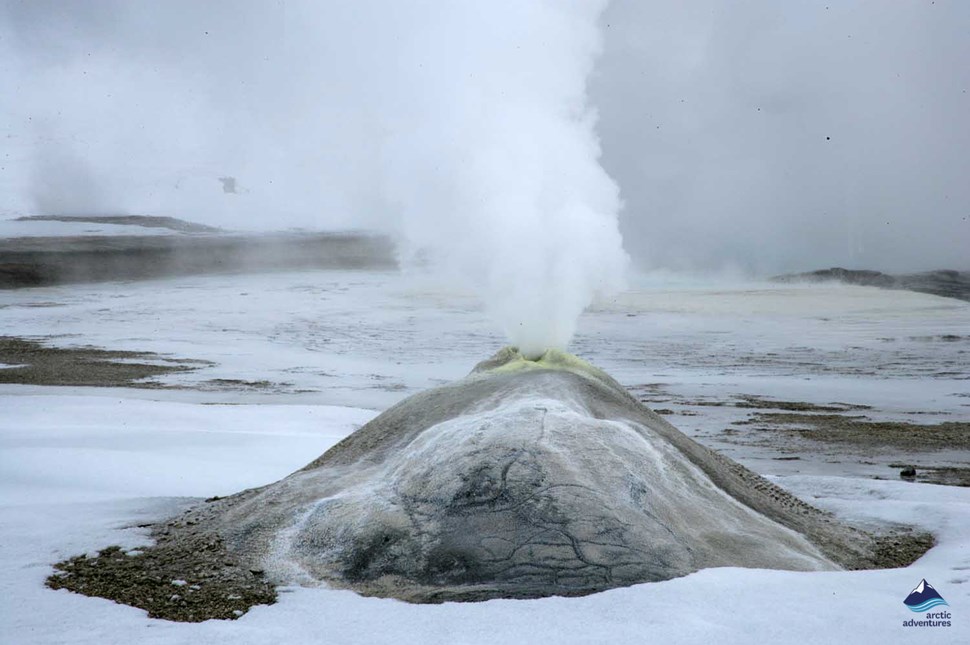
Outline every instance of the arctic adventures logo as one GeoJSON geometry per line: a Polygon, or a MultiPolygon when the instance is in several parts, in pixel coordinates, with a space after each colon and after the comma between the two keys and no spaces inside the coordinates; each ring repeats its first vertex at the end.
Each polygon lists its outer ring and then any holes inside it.
{"type": "Polygon", "coordinates": [[[951,615],[949,611],[943,610],[933,612],[928,610],[941,606],[949,606],[937,590],[923,578],[914,590],[913,589],[903,602],[911,611],[919,613],[925,612],[925,620],[911,619],[903,622],[903,627],[951,627],[951,615]]]}

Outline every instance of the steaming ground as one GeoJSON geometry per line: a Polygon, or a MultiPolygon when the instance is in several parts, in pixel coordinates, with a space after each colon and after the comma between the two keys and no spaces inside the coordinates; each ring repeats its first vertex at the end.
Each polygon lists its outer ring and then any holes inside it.
{"type": "Polygon", "coordinates": [[[35,216],[0,222],[0,289],[49,286],[64,284],[148,279],[217,273],[248,273],[278,270],[395,268],[397,263],[391,241],[385,237],[369,233],[291,231],[259,234],[230,232],[170,217],[130,216],[85,216],[81,217],[35,216]]]}
{"type": "Polygon", "coordinates": [[[111,543],[133,548],[147,538],[137,525],[154,521],[198,499],[269,483],[305,464],[377,412],[416,391],[460,376],[503,343],[476,300],[423,279],[382,271],[309,271],[258,275],[221,275],[141,282],[62,286],[0,292],[1,335],[79,351],[77,357],[189,367],[144,374],[152,388],[104,387],[93,369],[89,381],[55,388],[38,379],[18,385],[14,359],[1,359],[9,383],[0,385],[0,503],[3,640],[16,643],[209,642],[543,642],[676,642],[718,637],[722,642],[829,642],[835,638],[880,644],[914,637],[930,642],[960,642],[970,634],[970,488],[903,481],[898,474],[903,465],[916,465],[918,479],[951,472],[959,484],[970,463],[966,426],[970,411],[970,304],[927,295],[854,286],[719,284],[650,279],[584,315],[571,350],[609,372],[679,428],[808,500],[850,521],[912,524],[936,533],[940,544],[909,569],[822,574],[716,568],[660,584],[640,585],[583,598],[414,606],[325,589],[285,589],[276,605],[255,608],[238,620],[186,625],[150,620],[140,610],[42,587],[52,562],[111,543]],[[911,615],[901,601],[925,577],[950,602],[951,628],[902,628],[911,615]],[[138,355],[96,354],[90,347],[138,355]]]}

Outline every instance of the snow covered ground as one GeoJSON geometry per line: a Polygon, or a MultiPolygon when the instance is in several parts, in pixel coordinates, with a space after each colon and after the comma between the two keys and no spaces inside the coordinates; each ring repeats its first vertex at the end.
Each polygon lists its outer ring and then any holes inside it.
{"type": "MultiPolygon", "coordinates": [[[[814,504],[855,522],[912,524],[936,533],[940,544],[907,569],[813,574],[735,569],[705,570],[684,578],[577,598],[419,606],[326,589],[288,589],[274,606],[255,607],[239,620],[184,624],[148,619],[141,610],[42,586],[53,562],[115,543],[134,547],[147,539],[141,525],[175,512],[198,499],[271,482],[304,465],[386,406],[420,389],[461,376],[503,343],[476,300],[425,281],[379,272],[302,272],[57,287],[0,292],[0,334],[38,339],[60,346],[91,345],[212,361],[212,366],[159,379],[180,389],[78,388],[0,385],[0,641],[6,643],[502,643],[785,642],[816,643],[970,642],[970,489],[872,479],[864,469],[820,455],[805,455],[797,462],[771,460],[715,436],[738,412],[711,406],[701,416],[669,417],[674,424],[754,468],[814,504]],[[903,627],[914,615],[901,601],[925,577],[949,603],[951,627],[903,627]]],[[[970,342],[940,340],[970,334],[970,304],[920,294],[841,286],[806,287],[643,281],[633,290],[586,313],[572,349],[634,389],[652,383],[688,399],[719,400],[746,393],[814,403],[846,402],[873,405],[872,418],[966,420],[970,412],[970,342]]]]}

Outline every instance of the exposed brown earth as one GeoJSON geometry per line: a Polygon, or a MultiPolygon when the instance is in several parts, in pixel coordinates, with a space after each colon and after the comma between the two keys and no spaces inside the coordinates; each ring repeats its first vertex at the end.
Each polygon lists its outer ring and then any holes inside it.
{"type": "Polygon", "coordinates": [[[210,364],[204,361],[168,358],[147,352],[113,351],[89,347],[73,348],[52,347],[36,341],[13,337],[0,336],[0,363],[12,366],[0,369],[0,383],[40,385],[158,388],[163,385],[149,379],[172,373],[190,371],[210,364]]]}
{"type": "Polygon", "coordinates": [[[104,548],[94,558],[81,555],[58,563],[46,583],[52,589],[65,589],[86,595],[105,598],[146,610],[150,617],[183,622],[199,622],[210,619],[234,619],[240,617],[254,605],[275,603],[276,597],[275,588],[265,581],[259,571],[252,571],[240,565],[224,547],[219,539],[210,535],[204,537],[189,533],[179,533],[177,539],[170,529],[176,522],[159,525],[155,531],[156,545],[127,551],[115,546],[104,548]]]}
{"type": "Polygon", "coordinates": [[[932,424],[921,424],[893,421],[874,421],[862,416],[849,416],[838,414],[756,413],[747,420],[735,422],[735,425],[751,425],[793,433],[805,438],[828,443],[843,443],[875,448],[879,447],[921,451],[950,449],[959,450],[970,450],[970,422],[955,421],[932,424]]]}

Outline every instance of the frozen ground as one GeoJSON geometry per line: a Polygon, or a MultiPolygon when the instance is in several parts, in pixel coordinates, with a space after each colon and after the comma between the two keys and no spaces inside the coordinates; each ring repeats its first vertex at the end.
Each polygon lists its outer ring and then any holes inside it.
{"type": "MultiPolygon", "coordinates": [[[[748,395],[819,404],[838,402],[873,406],[864,413],[875,420],[967,421],[970,404],[970,304],[921,294],[842,286],[714,285],[643,279],[632,291],[585,314],[571,350],[608,371],[656,407],[670,408],[674,425],[759,471],[802,497],[851,521],[909,523],[933,531],[941,542],[917,563],[901,570],[810,574],[738,569],[707,570],[678,580],[617,590],[582,598],[418,606],[324,589],[293,589],[272,606],[255,608],[238,621],[176,624],[146,618],[141,610],[42,587],[52,562],[111,544],[137,545],[146,538],[135,526],[163,517],[196,499],[271,482],[305,464],[381,409],[422,388],[463,375],[503,343],[474,299],[422,280],[377,272],[303,272],[0,291],[0,334],[43,340],[56,345],[159,352],[174,358],[211,360],[211,367],[162,377],[166,390],[0,385],[0,627],[0,641],[15,643],[327,642],[462,643],[529,642],[781,642],[967,642],[970,638],[970,489],[900,482],[886,464],[912,456],[885,450],[867,460],[828,446],[801,453],[798,460],[778,459],[778,451],[724,430],[751,411],[710,404],[748,395]],[[951,628],[902,627],[913,615],[901,602],[924,577],[950,602],[951,628]]],[[[965,451],[935,456],[941,463],[968,466],[965,451]]]]}

